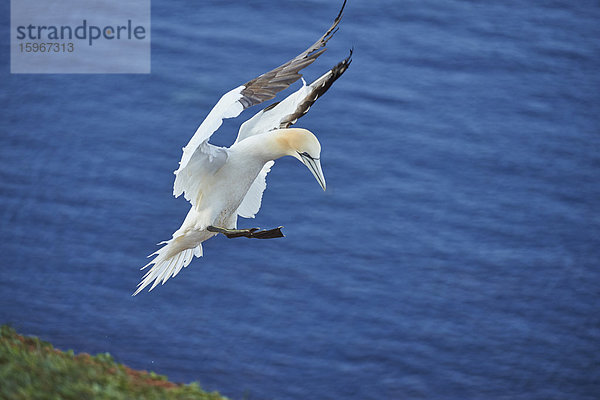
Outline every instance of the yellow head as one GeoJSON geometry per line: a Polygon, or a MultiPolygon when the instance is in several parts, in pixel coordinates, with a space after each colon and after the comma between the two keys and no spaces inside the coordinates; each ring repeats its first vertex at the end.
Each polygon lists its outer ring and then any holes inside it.
{"type": "Polygon", "coordinates": [[[310,170],[324,190],[326,189],[326,183],[323,174],[320,162],[321,145],[315,135],[311,132],[305,129],[299,128],[292,128],[288,129],[282,129],[277,132],[276,140],[277,144],[282,150],[286,154],[294,157],[303,163],[310,170]]]}

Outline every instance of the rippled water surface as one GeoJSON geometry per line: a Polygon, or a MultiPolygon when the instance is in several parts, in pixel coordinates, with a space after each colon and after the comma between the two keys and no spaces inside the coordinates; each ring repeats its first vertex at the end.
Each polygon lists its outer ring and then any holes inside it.
{"type": "MultiPolygon", "coordinates": [[[[591,1],[377,1],[350,0],[340,29],[321,58],[304,72],[307,79],[315,78],[355,48],[353,66],[298,124],[315,132],[323,145],[322,162],[329,188],[324,194],[309,172],[294,159],[280,159],[269,176],[261,214],[240,226],[285,227],[286,239],[265,241],[213,239],[205,244],[205,256],[154,292],[131,297],[147,255],[179,226],[188,209],[184,200],[171,198],[172,173],[189,138],[220,95],[296,55],[323,33],[338,12],[338,2],[195,1],[152,1],[152,73],[148,75],[9,75],[8,5],[3,3],[0,108],[0,269],[0,322],[79,352],[109,352],[132,367],[153,370],[180,382],[196,381],[235,399],[434,399],[595,399],[600,391],[600,154],[600,5],[591,1]]],[[[213,142],[229,146],[241,121],[227,121],[213,142]]]]}

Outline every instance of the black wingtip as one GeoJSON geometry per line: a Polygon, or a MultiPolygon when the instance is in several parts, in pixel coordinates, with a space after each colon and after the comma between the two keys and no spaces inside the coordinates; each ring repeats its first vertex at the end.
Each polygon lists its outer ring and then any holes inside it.
{"type": "Polygon", "coordinates": [[[343,16],[343,11],[344,11],[347,0],[344,0],[343,4],[331,27],[321,39],[322,40],[321,47],[325,45],[330,38],[337,32],[339,28],[337,26],[343,16]]]}
{"type": "Polygon", "coordinates": [[[335,22],[337,22],[342,18],[344,9],[346,4],[347,0],[344,0],[343,4],[335,20],[335,22]]]}
{"type": "Polygon", "coordinates": [[[350,50],[349,55],[344,59],[334,66],[331,70],[333,74],[334,78],[333,80],[337,79],[340,76],[347,70],[352,61],[352,57],[354,49],[353,46],[350,50]]]}

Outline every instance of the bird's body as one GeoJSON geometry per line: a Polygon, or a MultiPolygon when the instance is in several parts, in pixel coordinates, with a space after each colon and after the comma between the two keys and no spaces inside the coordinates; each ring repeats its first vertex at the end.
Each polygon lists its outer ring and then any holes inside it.
{"type": "MultiPolygon", "coordinates": [[[[311,132],[301,129],[286,129],[271,131],[250,137],[231,146],[227,151],[227,161],[216,172],[203,182],[203,189],[195,205],[191,209],[182,228],[197,231],[205,231],[208,226],[214,226],[235,229],[238,215],[238,209],[248,194],[249,190],[256,180],[263,169],[268,163],[286,155],[292,155],[293,149],[284,147],[281,143],[287,138],[298,135],[312,136],[311,132]]],[[[212,237],[215,233],[210,232],[212,237]]]]}
{"type": "Polygon", "coordinates": [[[225,94],[213,108],[184,149],[179,168],[175,173],[174,193],[176,197],[182,194],[191,203],[191,207],[183,223],[170,240],[160,243],[164,246],[151,255],[155,258],[143,268],[153,265],[138,286],[135,295],[152,283],[151,291],[157,284],[165,282],[189,264],[194,256],[199,257],[203,254],[202,243],[219,233],[236,235],[242,232],[244,236],[260,238],[281,237],[279,229],[254,233],[256,229],[237,231],[237,217],[253,218],[260,208],[263,193],[266,187],[266,177],[275,160],[284,156],[293,156],[306,165],[325,191],[325,182],[320,163],[321,146],[317,138],[309,130],[291,127],[348,67],[350,61],[348,57],[308,86],[304,82],[301,88],[279,103],[275,103],[260,111],[241,126],[236,142],[229,148],[218,147],[208,143],[208,139],[220,126],[224,118],[236,117],[246,108],[269,99],[301,77],[298,71],[313,62],[325,49],[320,50],[331,36],[341,17],[341,10],[333,25],[321,39],[298,56],[279,67],[225,94]]]}

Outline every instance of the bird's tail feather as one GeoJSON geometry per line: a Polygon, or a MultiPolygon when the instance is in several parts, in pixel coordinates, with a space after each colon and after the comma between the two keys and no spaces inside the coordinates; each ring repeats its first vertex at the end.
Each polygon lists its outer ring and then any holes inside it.
{"type": "Polygon", "coordinates": [[[150,291],[156,287],[160,283],[164,284],[169,278],[174,277],[181,271],[181,269],[188,266],[192,260],[194,256],[198,257],[202,257],[202,245],[200,244],[193,248],[188,248],[180,250],[175,248],[177,239],[175,238],[165,242],[161,242],[164,246],[148,257],[157,256],[142,268],[142,270],[150,266],[152,266],[146,273],[139,284],[137,289],[133,294],[134,297],[150,284],[152,284],[150,291]]]}

